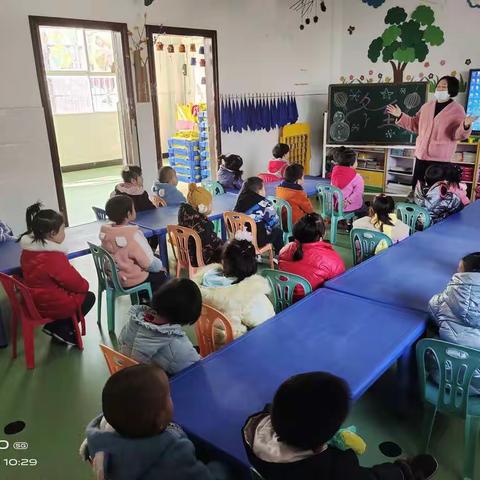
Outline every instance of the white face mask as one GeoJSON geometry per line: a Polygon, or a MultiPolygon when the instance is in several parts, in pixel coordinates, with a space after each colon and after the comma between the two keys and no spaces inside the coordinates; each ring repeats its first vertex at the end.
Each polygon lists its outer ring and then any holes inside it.
{"type": "Polygon", "coordinates": [[[450,96],[448,92],[449,91],[442,91],[436,90],[434,95],[437,100],[437,101],[442,102],[449,100],[450,96]]]}

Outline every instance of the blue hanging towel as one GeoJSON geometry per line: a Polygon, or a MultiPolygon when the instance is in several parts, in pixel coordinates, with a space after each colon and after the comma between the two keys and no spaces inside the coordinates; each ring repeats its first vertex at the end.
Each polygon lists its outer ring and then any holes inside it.
{"type": "Polygon", "coordinates": [[[270,118],[268,104],[268,99],[263,98],[262,103],[262,129],[266,130],[268,133],[270,130],[270,118]]]}
{"type": "Polygon", "coordinates": [[[243,130],[247,131],[248,129],[248,102],[246,98],[244,96],[242,99],[242,126],[243,130]]]}
{"type": "Polygon", "coordinates": [[[254,131],[253,114],[253,99],[251,98],[249,99],[248,100],[247,110],[247,114],[248,128],[251,130],[249,131],[254,131]]]}
{"type": "Polygon", "coordinates": [[[280,101],[280,122],[279,126],[282,127],[288,124],[288,107],[286,103],[285,97],[282,97],[280,101]]]}
{"type": "Polygon", "coordinates": [[[254,132],[255,131],[259,130],[259,109],[258,98],[255,98],[254,100],[252,121],[254,129],[253,127],[254,132]]]}
{"type": "Polygon", "coordinates": [[[228,106],[226,98],[222,98],[221,107],[221,131],[225,134],[228,130],[228,106]]]}
{"type": "Polygon", "coordinates": [[[294,95],[289,97],[289,123],[293,124],[297,122],[299,117],[298,113],[298,109],[296,99],[294,95]]]}

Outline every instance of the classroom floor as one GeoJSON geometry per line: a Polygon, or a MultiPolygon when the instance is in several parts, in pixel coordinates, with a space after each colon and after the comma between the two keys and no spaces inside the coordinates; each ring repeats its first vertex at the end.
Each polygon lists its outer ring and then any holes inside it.
{"type": "MultiPolygon", "coordinates": [[[[5,480],[54,480],[68,476],[69,480],[84,480],[92,477],[88,464],[83,463],[78,454],[78,448],[83,439],[85,426],[101,410],[101,390],[109,375],[98,344],[103,343],[115,346],[116,339],[107,333],[105,304],[103,304],[102,318],[103,330],[98,329],[96,322],[96,306],[87,316],[87,335],[85,339],[85,350],[81,352],[75,348],[68,349],[54,343],[38,330],[36,337],[36,368],[32,371],[26,371],[21,345],[18,360],[12,361],[10,357],[10,348],[0,350],[0,440],[7,439],[12,443],[18,441],[28,442],[29,446],[27,451],[0,450],[0,477],[5,480]],[[7,467],[3,461],[8,458],[23,458],[36,459],[39,465],[28,467],[7,467]],[[11,436],[3,434],[4,426],[16,420],[25,421],[26,427],[22,432],[11,436]]],[[[421,406],[417,404],[411,407],[407,418],[398,418],[393,407],[396,387],[393,369],[388,372],[355,404],[346,424],[355,426],[368,444],[367,453],[360,460],[365,465],[388,461],[378,448],[382,442],[391,441],[397,443],[406,455],[412,455],[421,449],[421,406]]],[[[449,418],[440,418],[437,422],[432,443],[432,451],[439,458],[440,470],[436,478],[440,480],[452,480],[460,478],[463,458],[463,422],[449,418]]],[[[90,255],[73,260],[73,265],[89,280],[92,290],[96,292],[96,275],[90,255]]],[[[129,298],[123,297],[118,300],[116,333],[120,332],[129,306],[129,298]]],[[[340,234],[337,249],[350,266],[351,260],[347,235],[340,234]]]]}

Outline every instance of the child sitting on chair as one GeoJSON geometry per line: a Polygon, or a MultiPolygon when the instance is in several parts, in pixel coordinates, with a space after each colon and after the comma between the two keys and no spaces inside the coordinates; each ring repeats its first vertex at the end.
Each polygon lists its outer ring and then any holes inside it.
{"type": "Polygon", "coordinates": [[[289,159],[290,147],[286,144],[282,143],[278,143],[272,150],[273,159],[268,162],[268,169],[266,173],[262,173],[258,175],[265,183],[270,183],[279,181],[283,180],[285,175],[285,171],[289,164],[289,159]]]}
{"type": "Polygon", "coordinates": [[[300,164],[290,164],[285,171],[285,179],[276,189],[276,197],[285,200],[290,204],[292,211],[292,222],[294,224],[306,214],[315,212],[309,199],[302,186],[304,174],[304,167],[300,164]]]}
{"type": "MultiPolygon", "coordinates": [[[[309,213],[302,218],[294,225],[293,232],[294,241],[286,245],[281,251],[279,255],[279,269],[286,272],[302,276],[309,282],[313,290],[319,288],[324,282],[337,276],[345,271],[345,266],[343,261],[339,254],[334,250],[331,244],[323,241],[323,237],[325,233],[325,226],[322,217],[316,213],[309,213]]],[[[295,297],[302,297],[302,292],[296,289],[295,297]]]]}
{"type": "Polygon", "coordinates": [[[239,155],[232,154],[228,155],[223,155],[219,157],[219,168],[217,174],[217,180],[222,185],[225,190],[240,190],[243,184],[241,167],[243,166],[243,159],[239,155]]]}
{"type": "MultiPolygon", "coordinates": [[[[221,258],[223,242],[215,232],[213,223],[208,219],[207,215],[211,212],[212,206],[212,196],[210,192],[204,188],[191,183],[187,197],[187,203],[182,203],[178,212],[178,225],[190,228],[196,231],[199,235],[202,242],[202,248],[203,260],[206,265],[213,263],[219,263],[221,258]]],[[[190,256],[193,266],[198,266],[194,241],[190,238],[189,247],[190,256]]]]}
{"type": "Polygon", "coordinates": [[[182,327],[194,324],[200,316],[202,307],[202,297],[198,287],[192,280],[175,278],[168,281],[159,288],[153,295],[151,306],[137,305],[130,307],[128,323],[123,327],[118,340],[121,353],[125,354],[141,363],[153,363],[161,367],[169,375],[175,374],[199,360],[199,356],[182,327]]]}
{"type": "Polygon", "coordinates": [[[137,365],[118,371],[108,379],[102,393],[102,406],[103,414],[92,420],[86,429],[86,438],[79,451],[84,459],[91,462],[96,479],[121,480],[141,479],[146,480],[168,479],[183,480],[224,480],[229,478],[229,472],[223,464],[215,462],[204,464],[197,458],[195,447],[179,425],[173,423],[173,407],[168,378],[161,368],[153,365],[137,365]]]}
{"type": "Polygon", "coordinates": [[[204,302],[222,312],[232,324],[234,338],[246,333],[247,328],[252,328],[262,323],[276,314],[268,297],[271,292],[268,281],[257,273],[257,266],[255,249],[251,242],[251,234],[247,232],[237,232],[236,239],[229,241],[225,246],[222,258],[222,265],[213,264],[205,267],[198,271],[193,280],[200,286],[204,302]]]}
{"type": "Polygon", "coordinates": [[[128,224],[137,218],[133,201],[130,196],[122,195],[111,197],[107,202],[105,208],[108,218],[112,222],[101,226],[99,237],[103,248],[109,252],[114,259],[118,269],[118,275],[123,288],[131,288],[147,281],[151,283],[152,291],[160,287],[166,280],[167,276],[160,259],[155,257],[143,233],[138,226],[128,224]]]}
{"type": "Polygon", "coordinates": [[[414,480],[431,478],[438,466],[436,460],[428,455],[422,455],[414,458],[410,461],[398,460],[393,463],[386,463],[369,468],[360,466],[357,456],[348,444],[341,449],[330,443],[345,420],[350,408],[350,391],[345,381],[333,375],[323,372],[311,372],[296,375],[284,382],[277,391],[271,407],[248,418],[242,432],[244,444],[250,463],[265,479],[272,480],[294,479],[309,480],[414,480]]]}
{"type": "Polygon", "coordinates": [[[157,208],[150,199],[148,194],[145,190],[143,184],[142,170],[139,166],[125,165],[122,170],[122,175],[123,183],[118,184],[111,196],[118,195],[127,195],[133,200],[135,211],[139,212],[157,208]]]}
{"type": "Polygon", "coordinates": [[[415,189],[414,198],[416,204],[428,210],[430,216],[433,224],[434,224],[463,209],[462,201],[458,194],[451,190],[451,185],[447,182],[449,165],[432,165],[426,170],[424,182],[419,181],[415,189]]]}
{"type": "Polygon", "coordinates": [[[177,206],[186,201],[184,194],[177,189],[178,181],[176,171],[170,166],[163,166],[159,171],[159,179],[154,184],[152,188],[153,193],[164,201],[169,206],[177,206]]]}
{"type": "Polygon", "coordinates": [[[464,206],[469,204],[470,200],[467,194],[467,185],[462,182],[462,178],[463,170],[459,165],[449,163],[445,165],[447,170],[446,175],[446,180],[448,184],[450,192],[458,196],[461,200],[464,206]]]}
{"type": "Polygon", "coordinates": [[[270,242],[273,246],[277,255],[283,246],[283,232],[280,225],[280,220],[272,203],[265,198],[265,190],[263,182],[259,177],[250,177],[245,182],[238,196],[234,211],[244,213],[249,216],[256,222],[257,230],[257,244],[260,249],[270,242]]]}
{"type": "Polygon", "coordinates": [[[385,234],[392,239],[393,243],[396,243],[409,237],[410,231],[408,226],[398,219],[395,213],[395,205],[393,197],[382,194],[376,196],[370,210],[370,215],[358,219],[353,222],[353,228],[365,229],[380,232],[385,234]]]}
{"type": "Polygon", "coordinates": [[[20,236],[19,240],[22,250],[20,261],[24,283],[29,289],[38,312],[42,317],[53,319],[51,323],[44,325],[42,331],[56,340],[67,345],[76,345],[77,341],[72,318],[78,310],[85,316],[95,304],[95,295],[89,291],[89,283],[70,263],[66,254],[66,249],[63,243],[65,239],[65,225],[63,215],[51,209],[42,209],[42,203],[37,203],[27,208],[26,214],[27,231],[20,236]]]}
{"type": "Polygon", "coordinates": [[[368,214],[368,209],[364,203],[363,195],[364,193],[364,178],[356,172],[357,162],[357,154],[353,149],[342,147],[334,149],[334,160],[336,164],[332,171],[331,180],[331,184],[342,191],[344,203],[343,208],[345,213],[354,213],[356,217],[360,218],[368,214]]]}

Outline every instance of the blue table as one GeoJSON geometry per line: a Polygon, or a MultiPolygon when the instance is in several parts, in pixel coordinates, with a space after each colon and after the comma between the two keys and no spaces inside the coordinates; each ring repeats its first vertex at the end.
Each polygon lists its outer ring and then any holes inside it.
{"type": "MultiPolygon", "coordinates": [[[[319,177],[305,176],[304,181],[303,188],[309,197],[317,195],[317,185],[321,184],[326,185],[330,184],[330,180],[319,177]]],[[[265,186],[267,196],[275,196],[276,187],[280,185],[280,180],[279,182],[267,183],[265,186]]]]}
{"type": "MultiPolygon", "coordinates": [[[[171,224],[178,225],[178,206],[169,206],[137,213],[137,217],[134,223],[146,229],[150,230],[159,237],[159,243],[160,255],[164,267],[168,268],[168,259],[166,238],[167,232],[166,227],[171,224]]],[[[237,195],[232,193],[227,193],[213,197],[212,208],[212,212],[209,216],[209,220],[214,220],[223,219],[223,212],[228,211],[232,211],[235,205],[237,199],[237,195]]]]}
{"type": "Polygon", "coordinates": [[[216,353],[177,375],[171,381],[172,396],[175,409],[175,421],[182,425],[190,434],[213,447],[224,455],[244,465],[249,465],[242,444],[241,429],[248,416],[263,409],[264,405],[272,400],[277,387],[291,375],[307,371],[324,370],[340,376],[348,382],[354,399],[358,399],[404,352],[409,356],[411,347],[425,330],[425,315],[411,310],[393,307],[327,290],[320,289],[216,353]]]}
{"type": "Polygon", "coordinates": [[[428,311],[428,302],[433,295],[442,291],[456,271],[459,261],[464,255],[480,250],[480,202],[476,202],[462,211],[433,226],[424,232],[419,232],[393,247],[349,270],[342,275],[326,283],[325,286],[330,289],[392,305],[407,307],[425,312],[428,311]]]}

